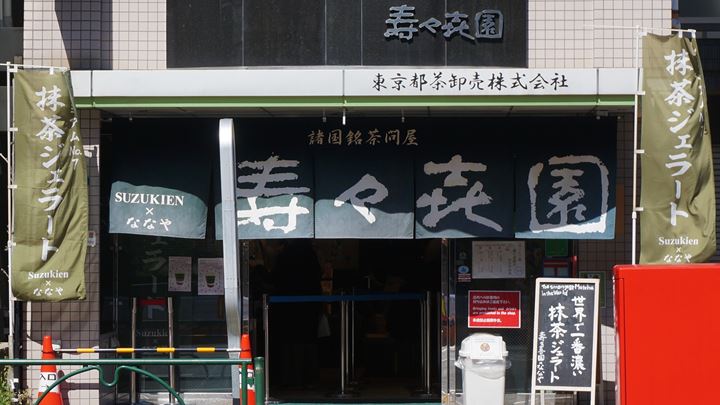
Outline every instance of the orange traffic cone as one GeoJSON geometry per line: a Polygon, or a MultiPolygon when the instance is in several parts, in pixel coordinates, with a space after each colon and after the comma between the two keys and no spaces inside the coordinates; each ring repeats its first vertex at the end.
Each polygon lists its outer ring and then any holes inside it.
{"type": "MultiPolygon", "coordinates": [[[[40,381],[38,391],[38,399],[58,378],[57,373],[57,369],[55,365],[42,365],[40,369],[40,381]]],[[[39,405],[63,405],[59,384],[53,388],[44,398],[39,405]]],[[[41,360],[52,360],[56,359],[55,352],[52,346],[52,341],[50,336],[43,336],[43,343],[41,360]]]]}
{"type": "MultiPolygon", "coordinates": [[[[247,375],[249,380],[248,385],[248,404],[242,404],[242,398],[241,401],[241,405],[254,405],[256,396],[255,389],[254,381],[250,379],[254,378],[254,370],[252,362],[248,364],[247,375]]],[[[249,334],[242,334],[241,338],[240,353],[240,359],[252,359],[251,347],[249,334]]],[[[242,375],[240,376],[241,382],[240,389],[242,389],[242,375]]]]}

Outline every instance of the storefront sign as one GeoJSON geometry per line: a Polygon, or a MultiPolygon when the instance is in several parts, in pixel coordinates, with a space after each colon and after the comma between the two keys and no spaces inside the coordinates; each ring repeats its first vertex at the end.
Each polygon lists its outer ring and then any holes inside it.
{"type": "Polygon", "coordinates": [[[349,94],[373,96],[382,95],[401,95],[405,96],[432,95],[476,96],[481,95],[552,95],[575,94],[597,94],[597,80],[596,73],[587,69],[441,69],[406,68],[404,69],[381,69],[351,70],[346,72],[345,87],[349,94]]]}
{"type": "Polygon", "coordinates": [[[537,390],[570,391],[591,391],[595,389],[596,356],[598,332],[598,305],[599,289],[598,280],[564,278],[566,279],[539,278],[536,282],[534,324],[532,388],[531,395],[537,390]]]}
{"type": "MultiPolygon", "coordinates": [[[[253,120],[237,122],[238,196],[237,222],[239,239],[290,238],[405,238],[522,237],[568,239],[603,239],[614,233],[615,120],[567,119],[560,128],[550,119],[532,119],[517,121],[494,119],[474,120],[414,119],[412,123],[398,124],[397,120],[379,119],[354,119],[345,127],[329,124],[320,127],[315,120],[253,120]],[[382,140],[375,144],[367,142],[367,133],[382,140]],[[358,134],[363,143],[346,142],[358,134]],[[555,163],[553,151],[557,151],[560,161],[555,163]],[[578,162],[567,157],[582,157],[578,162]],[[515,150],[512,145],[524,145],[515,150]]],[[[216,238],[222,235],[219,198],[216,194],[216,238]]],[[[219,190],[218,178],[214,189],[219,190]]]]}
{"type": "Polygon", "coordinates": [[[204,122],[183,120],[183,124],[166,129],[159,120],[138,120],[132,123],[117,119],[113,123],[116,136],[113,143],[112,183],[109,204],[109,233],[115,233],[196,239],[205,239],[212,160],[201,156],[211,154],[207,141],[197,134],[204,122]]]}
{"type": "Polygon", "coordinates": [[[341,127],[328,130],[322,129],[312,130],[307,136],[307,145],[314,145],[318,147],[325,145],[343,146],[355,148],[364,146],[370,149],[374,147],[382,145],[415,147],[419,145],[420,140],[417,137],[417,130],[414,128],[394,128],[386,129],[381,132],[378,128],[362,129],[351,129],[341,127]]]}
{"type": "Polygon", "coordinates": [[[476,140],[466,134],[473,131],[471,126],[471,130],[451,137],[435,137],[432,142],[427,141],[423,150],[416,156],[415,181],[415,238],[500,237],[511,237],[513,233],[513,212],[507,209],[513,204],[513,192],[512,181],[508,181],[508,176],[513,170],[512,152],[510,146],[505,140],[494,137],[484,140],[484,147],[472,148],[466,147],[476,140]]]}
{"type": "MultiPolygon", "coordinates": [[[[313,160],[303,132],[301,136],[286,136],[293,133],[292,120],[282,124],[265,126],[261,123],[239,124],[235,126],[238,136],[236,141],[237,175],[237,222],[239,239],[298,238],[314,238],[314,211],[313,160]]],[[[222,239],[220,204],[215,205],[216,221],[216,239],[222,239]]],[[[216,193],[221,189],[217,184],[216,193]]]]}
{"type": "Polygon", "coordinates": [[[500,2],[445,2],[433,0],[414,0],[410,2],[391,0],[358,1],[276,0],[270,2],[230,2],[199,6],[193,0],[178,0],[167,3],[167,67],[268,66],[518,66],[527,67],[528,31],[528,0],[504,0],[500,2]]]}
{"type": "Polygon", "coordinates": [[[522,241],[472,241],[472,279],[507,278],[525,278],[525,243],[522,241]]]}
{"type": "Polygon", "coordinates": [[[315,164],[316,173],[315,189],[315,215],[321,219],[315,223],[315,238],[359,238],[412,239],[414,234],[413,185],[407,179],[413,178],[413,161],[407,157],[398,158],[389,153],[374,154],[370,151],[356,152],[345,151],[332,154],[318,154],[315,164]],[[366,165],[370,161],[376,162],[371,165],[366,165]]]}
{"type": "Polygon", "coordinates": [[[716,251],[716,239],[715,196],[709,119],[702,68],[695,38],[680,38],[674,35],[665,37],[648,34],[643,43],[644,88],[642,130],[642,184],[640,205],[644,208],[640,215],[641,237],[640,263],[679,263],[702,262],[713,256],[716,251]]]}
{"type": "Polygon", "coordinates": [[[468,293],[468,328],[521,328],[521,308],[520,304],[521,296],[521,291],[476,291],[470,290],[468,293]]]}
{"type": "MultiPolygon", "coordinates": [[[[517,210],[516,238],[562,239],[613,239],[615,220],[615,140],[612,120],[604,120],[594,125],[573,127],[579,132],[563,134],[552,129],[546,131],[540,130],[535,133],[535,140],[518,151],[516,182],[518,203],[517,210]]],[[[563,125],[574,125],[579,122],[565,121],[563,125]]]]}
{"type": "Polygon", "coordinates": [[[443,21],[431,16],[422,22],[415,17],[415,6],[404,4],[389,7],[389,15],[385,22],[388,26],[384,34],[385,38],[410,41],[423,30],[434,36],[440,32],[444,38],[451,39],[456,36],[473,41],[477,39],[502,39],[504,22],[503,13],[499,10],[483,10],[476,13],[470,18],[468,14],[458,11],[444,13],[443,21]],[[474,31],[471,31],[470,23],[474,23],[474,31]]]}
{"type": "Polygon", "coordinates": [[[84,270],[87,246],[88,211],[86,166],[77,115],[73,98],[69,72],[20,71],[15,74],[14,118],[18,130],[15,137],[15,175],[14,226],[12,256],[12,291],[18,299],[32,301],[58,301],[85,298],[84,270]]]}

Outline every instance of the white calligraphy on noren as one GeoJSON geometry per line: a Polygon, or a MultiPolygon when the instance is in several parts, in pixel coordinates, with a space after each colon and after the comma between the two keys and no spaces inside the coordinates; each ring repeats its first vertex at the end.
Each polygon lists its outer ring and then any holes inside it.
{"type": "Polygon", "coordinates": [[[377,204],[383,201],[389,194],[388,189],[373,176],[369,174],[365,174],[357,183],[337,197],[334,201],[334,207],[340,207],[349,201],[354,209],[358,212],[372,225],[376,220],[376,217],[366,205],[369,204],[377,204]],[[374,191],[371,195],[361,198],[360,195],[370,191],[374,191]]]}
{"type": "Polygon", "coordinates": [[[542,162],[535,164],[530,168],[527,181],[530,198],[531,209],[529,229],[533,232],[567,232],[579,234],[588,233],[602,233],[606,231],[609,199],[609,171],[605,164],[597,157],[588,155],[569,155],[560,157],[551,157],[547,163],[547,169],[550,176],[556,180],[552,183],[552,187],[555,192],[547,199],[547,203],[553,207],[541,218],[538,188],[541,176],[546,169],[546,164],[542,162]],[[595,193],[588,193],[581,185],[578,179],[585,175],[589,175],[597,181],[591,183],[600,189],[595,193]],[[600,200],[594,202],[594,206],[600,206],[599,211],[588,215],[588,196],[595,196],[600,200]]]}
{"type": "Polygon", "coordinates": [[[300,162],[296,160],[283,160],[278,156],[274,155],[263,161],[244,161],[238,164],[238,169],[243,170],[249,169],[257,172],[252,174],[238,176],[238,184],[247,183],[255,185],[250,189],[238,187],[236,196],[247,198],[249,209],[237,210],[238,225],[245,225],[249,224],[262,225],[266,231],[279,230],[286,234],[297,229],[297,216],[311,213],[309,209],[298,204],[299,200],[296,194],[308,193],[310,189],[306,187],[269,187],[273,183],[291,182],[298,179],[298,175],[290,171],[276,172],[280,169],[289,169],[298,167],[300,162]],[[278,206],[258,207],[258,198],[280,196],[282,195],[291,195],[290,202],[285,206],[278,206]],[[288,216],[285,224],[276,224],[274,217],[278,215],[288,216]]]}
{"type": "Polygon", "coordinates": [[[429,211],[422,219],[422,223],[429,228],[435,228],[442,219],[454,212],[463,211],[467,219],[499,232],[503,230],[501,225],[490,219],[477,214],[472,210],[476,207],[491,204],[492,198],[483,191],[483,185],[480,181],[476,181],[468,189],[468,179],[462,174],[469,172],[483,172],[487,171],[487,166],[481,163],[463,162],[462,156],[458,154],[453,156],[448,163],[441,163],[429,162],[424,165],[424,174],[433,175],[448,173],[445,177],[443,187],[435,188],[429,196],[426,192],[417,199],[416,204],[418,208],[430,207],[429,211]],[[444,188],[463,187],[467,188],[465,196],[449,203],[443,192],[444,188]]]}

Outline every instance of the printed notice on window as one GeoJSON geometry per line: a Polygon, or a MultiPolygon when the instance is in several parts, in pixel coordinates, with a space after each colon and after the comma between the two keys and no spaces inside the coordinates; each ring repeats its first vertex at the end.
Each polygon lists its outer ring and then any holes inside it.
{"type": "Polygon", "coordinates": [[[191,257],[181,256],[169,256],[168,273],[168,292],[191,292],[192,259],[191,257]]]}
{"type": "Polygon", "coordinates": [[[472,278],[477,279],[500,278],[525,278],[525,249],[524,242],[520,241],[477,241],[472,243],[472,278]]]}
{"type": "Polygon", "coordinates": [[[521,291],[478,291],[472,290],[468,292],[468,328],[521,328],[521,291]]]}
{"type": "Polygon", "coordinates": [[[198,295],[224,295],[224,281],[223,258],[200,258],[198,261],[198,295]]]}

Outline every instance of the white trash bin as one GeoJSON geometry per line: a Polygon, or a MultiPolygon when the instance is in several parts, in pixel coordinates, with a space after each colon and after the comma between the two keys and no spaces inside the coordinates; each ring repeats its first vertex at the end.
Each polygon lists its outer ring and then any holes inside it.
{"type": "Polygon", "coordinates": [[[507,359],[508,353],[502,337],[483,333],[478,333],[469,336],[463,340],[455,366],[462,369],[463,389],[463,404],[468,405],[503,405],[505,392],[505,374],[510,365],[507,359]]]}

